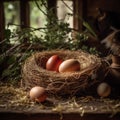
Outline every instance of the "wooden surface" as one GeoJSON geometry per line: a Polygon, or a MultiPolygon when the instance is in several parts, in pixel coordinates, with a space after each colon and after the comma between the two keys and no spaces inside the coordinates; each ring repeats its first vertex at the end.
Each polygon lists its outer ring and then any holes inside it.
{"type": "Polygon", "coordinates": [[[47,97],[46,101],[42,103],[37,103],[33,101],[29,98],[29,92],[20,87],[9,85],[5,85],[5,83],[1,83],[0,86],[0,120],[120,120],[120,97],[112,98],[100,98],[98,97],[96,98],[92,96],[77,97],[67,98],[52,97],[52,96],[47,97]]]}
{"type": "Polygon", "coordinates": [[[29,113],[23,112],[19,113],[13,112],[2,112],[4,113],[0,113],[0,120],[120,120],[120,116],[118,115],[115,116],[111,118],[110,115],[111,114],[86,114],[82,117],[81,118],[80,114],[74,113],[65,113],[61,115],[57,113],[29,113]]]}
{"type": "Polygon", "coordinates": [[[77,101],[75,102],[74,100],[68,101],[61,101],[61,100],[51,104],[51,102],[46,102],[41,104],[39,103],[30,103],[29,106],[25,105],[18,105],[18,104],[10,106],[9,105],[5,107],[4,108],[4,104],[2,105],[0,105],[0,120],[120,120],[120,103],[118,99],[117,102],[110,100],[107,101],[109,102],[102,102],[105,100],[99,100],[101,99],[87,101],[82,99],[83,100],[79,102],[77,101]]]}
{"type": "Polygon", "coordinates": [[[63,112],[62,114],[48,111],[43,112],[41,111],[35,113],[33,112],[27,112],[23,111],[19,112],[13,111],[9,111],[5,112],[3,111],[1,112],[0,113],[0,120],[42,120],[40,119],[45,120],[60,120],[58,119],[67,120],[120,120],[120,114],[116,114],[116,115],[112,117],[110,113],[86,113],[82,116],[81,117],[80,113],[65,113],[63,112]]]}

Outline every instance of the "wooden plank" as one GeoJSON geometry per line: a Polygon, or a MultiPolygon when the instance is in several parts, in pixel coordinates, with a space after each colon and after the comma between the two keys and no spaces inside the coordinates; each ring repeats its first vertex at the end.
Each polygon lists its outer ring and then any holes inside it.
{"type": "Polygon", "coordinates": [[[25,28],[29,26],[30,24],[30,9],[29,2],[28,1],[24,2],[25,1],[20,1],[20,17],[21,21],[20,19],[21,23],[21,26],[22,24],[21,28],[25,28]]]}
{"type": "Polygon", "coordinates": [[[110,114],[86,114],[83,116],[79,115],[81,114],[75,113],[62,113],[64,114],[56,113],[25,113],[27,112],[18,113],[10,112],[12,113],[8,112],[0,112],[0,120],[120,120],[120,113],[118,116],[118,114],[112,117],[110,117],[110,114]]]}
{"type": "MultiPolygon", "coordinates": [[[[36,1],[34,0],[0,0],[4,2],[8,2],[19,1],[26,1],[24,2],[29,1],[36,1]]],[[[38,0],[38,1],[39,1],[40,0],[38,0]]]]}
{"type": "MultiPolygon", "coordinates": [[[[75,29],[79,30],[81,28],[77,27],[79,26],[78,14],[78,10],[81,9],[81,7],[78,9],[78,0],[74,0],[73,5],[74,15],[74,19],[73,24],[75,29]]],[[[80,0],[80,1],[81,1],[82,0],[80,0]]]]}
{"type": "MultiPolygon", "coordinates": [[[[3,100],[5,97],[5,95],[3,99],[0,101],[1,105],[0,103],[0,120],[21,120],[41,120],[39,119],[46,120],[120,120],[120,108],[119,99],[114,100],[110,99],[96,99],[84,101],[86,100],[82,98],[75,103],[71,101],[72,102],[62,100],[58,100],[56,99],[53,103],[49,101],[39,104],[40,103],[34,103],[34,106],[32,103],[26,104],[21,102],[20,106],[19,103],[15,102],[15,104],[14,104],[11,102],[13,105],[13,106],[10,107],[10,101],[5,99],[5,103],[3,100]],[[61,106],[58,107],[58,104],[59,105],[61,106]],[[5,106],[6,104],[6,108],[5,106]],[[56,104],[57,106],[55,106],[56,104]],[[81,100],[83,101],[80,101],[81,100]]],[[[14,93],[13,95],[15,96],[14,93]]],[[[13,98],[12,100],[14,101],[13,98]]]]}
{"type": "Polygon", "coordinates": [[[83,31],[84,28],[82,24],[83,21],[81,20],[85,20],[87,16],[87,0],[75,0],[73,1],[74,5],[73,3],[74,13],[74,28],[78,30],[79,31],[83,31]]]}
{"type": "Polygon", "coordinates": [[[0,4],[0,41],[2,41],[4,37],[4,35],[3,37],[5,25],[4,14],[4,6],[2,1],[0,4]]]}

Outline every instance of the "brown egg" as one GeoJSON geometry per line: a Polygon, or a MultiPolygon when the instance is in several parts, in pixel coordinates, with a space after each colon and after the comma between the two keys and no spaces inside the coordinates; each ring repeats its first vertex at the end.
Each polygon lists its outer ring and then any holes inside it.
{"type": "Polygon", "coordinates": [[[59,72],[72,72],[79,71],[80,70],[80,66],[79,62],[75,59],[69,59],[64,61],[60,64],[59,68],[59,72]]]}
{"type": "Polygon", "coordinates": [[[47,96],[45,90],[45,88],[37,86],[33,87],[30,91],[30,98],[35,101],[40,102],[44,102],[46,100],[47,96]]]}
{"type": "Polygon", "coordinates": [[[108,97],[109,96],[111,92],[111,88],[109,84],[108,86],[108,84],[104,82],[100,84],[99,85],[97,88],[97,92],[99,96],[104,97],[108,97]]]}
{"type": "Polygon", "coordinates": [[[54,55],[50,57],[46,63],[46,69],[52,71],[57,71],[58,72],[59,65],[62,63],[62,59],[59,59],[61,58],[57,55],[54,55]]]}

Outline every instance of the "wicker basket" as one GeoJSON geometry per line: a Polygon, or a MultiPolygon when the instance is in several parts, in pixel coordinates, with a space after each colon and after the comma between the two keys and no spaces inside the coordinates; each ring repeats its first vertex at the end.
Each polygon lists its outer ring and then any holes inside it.
{"type": "Polygon", "coordinates": [[[25,88],[30,89],[35,86],[41,86],[46,88],[46,90],[49,94],[58,95],[62,96],[67,95],[71,96],[76,95],[90,94],[96,91],[95,89],[96,85],[97,84],[102,81],[102,78],[99,76],[103,76],[105,68],[103,69],[100,67],[104,67],[101,61],[101,59],[94,55],[81,51],[77,51],[61,50],[54,50],[52,51],[45,51],[39,52],[34,54],[26,60],[23,66],[22,70],[22,74],[23,78],[22,82],[25,88]],[[68,59],[73,58],[77,59],[80,63],[81,67],[81,70],[77,72],[69,72],[61,73],[53,71],[49,71],[45,69],[46,62],[50,56],[55,55],[56,54],[62,58],[63,60],[67,60],[68,59]]]}

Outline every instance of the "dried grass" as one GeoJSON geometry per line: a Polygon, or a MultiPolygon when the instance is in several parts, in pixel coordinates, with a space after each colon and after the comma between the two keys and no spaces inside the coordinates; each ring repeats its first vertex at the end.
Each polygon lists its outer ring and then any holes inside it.
{"type": "Polygon", "coordinates": [[[50,94],[62,96],[68,95],[70,96],[79,95],[87,93],[89,93],[89,88],[90,90],[91,86],[96,86],[96,84],[103,80],[102,79],[102,78],[98,79],[95,77],[98,74],[103,77],[105,68],[105,66],[103,66],[101,59],[94,55],[81,51],[77,51],[61,50],[55,50],[51,51],[47,51],[39,52],[34,54],[26,60],[23,66],[22,73],[23,78],[22,83],[25,88],[29,89],[35,86],[40,86],[45,87],[47,92],[50,94]],[[76,72],[72,72],[60,73],[46,70],[45,67],[46,62],[50,56],[54,55],[56,54],[62,58],[64,60],[68,59],[73,58],[77,59],[80,63],[82,69],[80,71],[76,72]],[[85,67],[83,66],[84,64],[85,66],[85,67]]]}
{"type": "Polygon", "coordinates": [[[91,96],[81,97],[73,97],[68,99],[58,98],[49,98],[43,103],[38,103],[31,101],[28,95],[28,92],[20,88],[16,88],[15,86],[10,86],[2,84],[0,84],[0,112],[6,111],[17,112],[25,112],[30,113],[37,112],[56,112],[60,114],[62,118],[62,113],[77,113],[81,115],[79,116],[83,116],[86,113],[110,113],[111,117],[120,112],[120,100],[118,99],[112,99],[106,98],[102,99],[98,98],[98,99],[91,96]]]}

